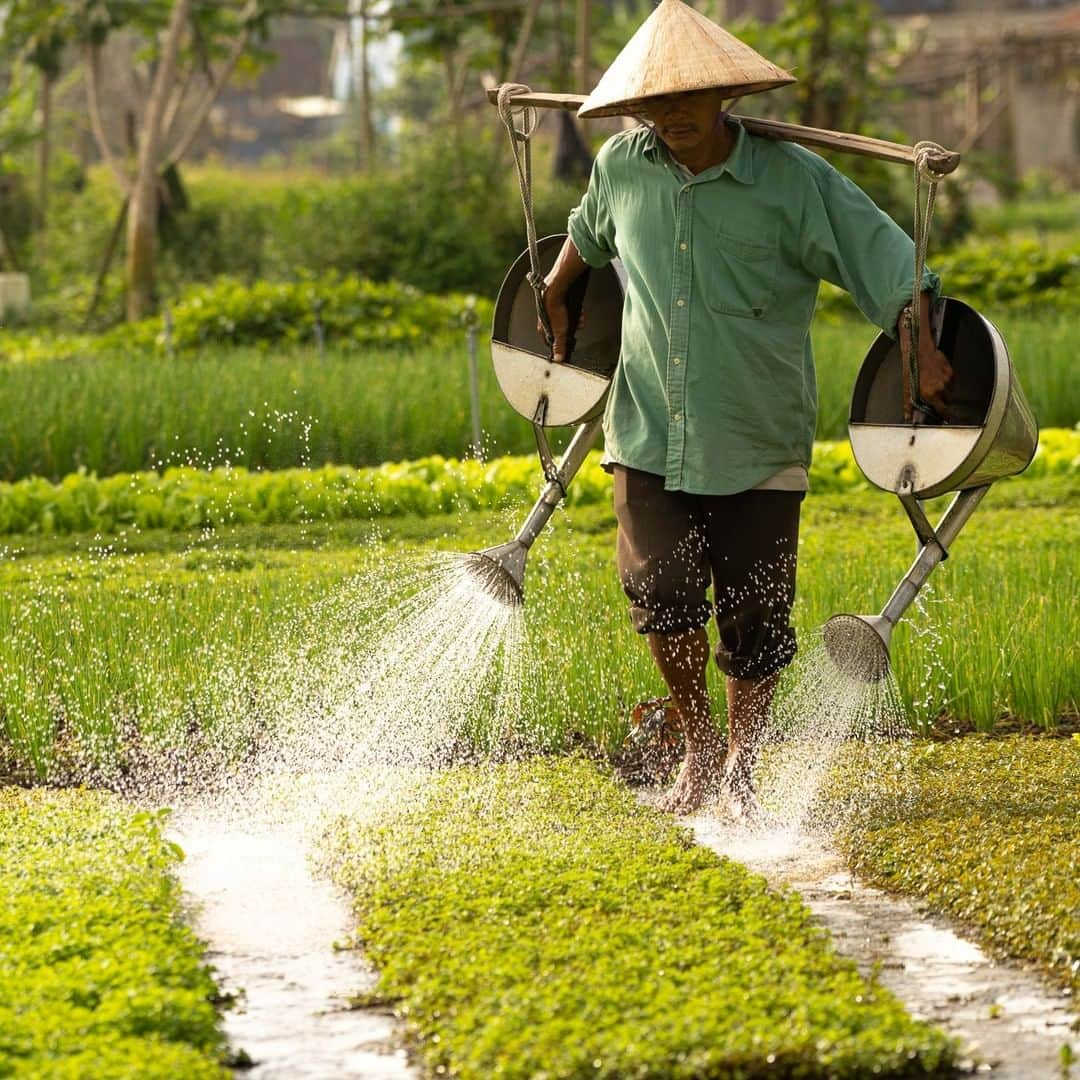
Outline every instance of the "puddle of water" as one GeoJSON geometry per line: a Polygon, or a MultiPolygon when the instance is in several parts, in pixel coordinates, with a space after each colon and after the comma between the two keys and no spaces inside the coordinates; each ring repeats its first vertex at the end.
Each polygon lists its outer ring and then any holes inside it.
{"type": "Polygon", "coordinates": [[[796,890],[821,924],[829,930],[840,953],[854,960],[865,976],[877,970],[879,982],[898,997],[913,1015],[933,1022],[963,1040],[978,1071],[1002,1080],[1035,1080],[1061,1076],[1061,1047],[1073,1041],[1068,997],[1047,987],[1033,974],[1015,966],[990,960],[977,945],[956,935],[942,919],[927,918],[907,902],[860,884],[846,871],[839,856],[818,836],[781,831],[749,832],[721,818],[703,816],[685,819],[700,843],[749,867],[776,885],[786,885],[796,890]]]}
{"type": "Polygon", "coordinates": [[[304,837],[279,825],[251,828],[183,812],[175,818],[171,835],[186,852],[180,876],[188,895],[198,898],[194,915],[197,932],[210,943],[209,959],[226,991],[241,992],[240,1004],[226,1014],[226,1031],[233,1047],[246,1052],[256,1064],[243,1075],[261,1080],[340,1077],[392,1080],[415,1076],[398,1041],[394,1017],[376,1010],[348,1010],[347,997],[372,986],[375,978],[354,952],[333,950],[334,942],[347,939],[351,925],[343,898],[328,883],[313,879],[307,867],[304,837]]]}

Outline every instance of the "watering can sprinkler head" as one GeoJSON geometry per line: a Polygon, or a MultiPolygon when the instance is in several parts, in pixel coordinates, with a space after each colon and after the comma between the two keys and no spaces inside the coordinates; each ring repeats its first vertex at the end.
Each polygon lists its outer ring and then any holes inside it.
{"type": "Polygon", "coordinates": [[[835,614],[823,628],[824,645],[838,669],[853,679],[875,683],[888,676],[891,634],[937,565],[947,557],[954,540],[995,480],[1024,471],[1035,453],[1039,429],[1013,371],[1004,341],[994,326],[970,306],[952,298],[940,298],[933,307],[931,322],[935,341],[949,359],[955,375],[947,422],[920,417],[914,424],[903,417],[903,369],[899,346],[887,335],[880,335],[865,357],[854,388],[849,419],[849,433],[853,456],[864,475],[878,488],[896,494],[911,523],[918,544],[916,557],[878,615],[835,614]],[[951,492],[957,493],[935,527],[926,516],[924,501],[951,492]]]}
{"type": "Polygon", "coordinates": [[[515,539],[503,544],[465,555],[463,561],[473,578],[485,594],[508,607],[520,606],[523,602],[523,581],[528,547],[520,541],[515,539]]]}
{"type": "Polygon", "coordinates": [[[463,561],[480,591],[509,607],[523,604],[523,582],[528,551],[565,495],[567,487],[583,462],[601,427],[601,419],[598,415],[579,427],[558,464],[551,460],[544,466],[551,475],[515,537],[508,542],[463,556],[463,561]]]}
{"type": "Polygon", "coordinates": [[[893,624],[882,615],[836,614],[828,620],[823,629],[823,640],[830,658],[842,673],[855,680],[868,683],[878,682],[888,674],[890,667],[889,648],[893,624]]]}

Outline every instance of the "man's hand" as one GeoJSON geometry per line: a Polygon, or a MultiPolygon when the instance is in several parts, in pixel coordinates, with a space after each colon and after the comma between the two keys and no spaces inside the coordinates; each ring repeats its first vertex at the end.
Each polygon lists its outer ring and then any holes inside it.
{"type": "MultiPolygon", "coordinates": [[[[554,340],[550,343],[552,350],[552,359],[560,364],[566,360],[569,331],[569,315],[566,298],[571,284],[588,268],[578,253],[571,240],[567,237],[550,272],[546,275],[543,302],[554,340]]],[[[546,331],[541,320],[538,319],[537,332],[542,339],[546,338],[546,331]]]]}
{"type": "MultiPolygon", "coordinates": [[[[929,294],[924,293],[921,298],[920,326],[918,362],[919,376],[919,394],[922,400],[934,408],[943,419],[948,419],[948,397],[954,374],[953,370],[947,358],[937,347],[932,335],[930,316],[929,294]]],[[[912,421],[913,409],[908,358],[910,353],[910,330],[906,311],[901,317],[897,330],[902,359],[903,397],[903,409],[905,420],[912,421]]]]}
{"type": "MultiPolygon", "coordinates": [[[[565,362],[569,327],[569,315],[565,293],[549,284],[543,294],[543,302],[554,341],[549,343],[552,349],[552,359],[557,363],[565,362]]],[[[546,330],[541,320],[537,319],[537,331],[542,339],[546,336],[546,330]]]]}

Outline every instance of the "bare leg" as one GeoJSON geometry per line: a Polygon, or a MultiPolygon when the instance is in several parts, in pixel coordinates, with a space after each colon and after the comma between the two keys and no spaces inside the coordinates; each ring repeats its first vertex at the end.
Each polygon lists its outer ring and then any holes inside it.
{"type": "Polygon", "coordinates": [[[722,776],[723,748],[712,720],[706,680],[709,651],[707,632],[703,629],[670,635],[651,633],[646,635],[652,654],[679,711],[686,743],[686,755],[677,781],[662,803],[662,808],[680,815],[698,809],[712,791],[717,788],[722,776]]]}
{"type": "Polygon", "coordinates": [[[752,817],[758,810],[753,790],[752,774],[767,716],[779,676],[775,675],[759,680],[728,677],[726,683],[729,736],[728,754],[725,766],[725,780],[731,792],[734,809],[743,816],[752,817]]]}

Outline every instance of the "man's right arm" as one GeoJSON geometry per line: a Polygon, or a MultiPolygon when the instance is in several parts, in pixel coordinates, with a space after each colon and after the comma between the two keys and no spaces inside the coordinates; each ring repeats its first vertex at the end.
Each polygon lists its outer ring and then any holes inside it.
{"type": "MultiPolygon", "coordinates": [[[[545,287],[543,299],[553,337],[553,360],[559,364],[566,359],[566,347],[569,328],[569,318],[566,300],[568,290],[573,283],[589,266],[582,258],[568,235],[551,270],[545,278],[545,287]]],[[[543,337],[544,331],[542,326],[538,329],[543,337]]]]}
{"type": "Polygon", "coordinates": [[[551,270],[545,278],[544,304],[555,340],[553,346],[553,359],[557,362],[565,361],[569,322],[566,300],[568,289],[588,267],[602,267],[616,257],[615,226],[610,204],[607,172],[611,140],[598,153],[593,165],[588,186],[579,204],[571,213],[567,224],[568,236],[551,270]]]}

